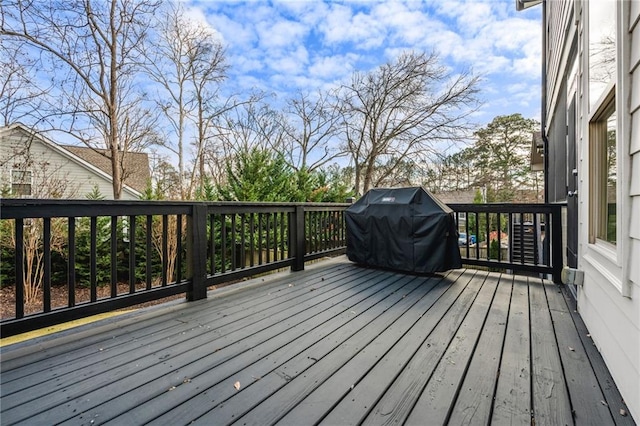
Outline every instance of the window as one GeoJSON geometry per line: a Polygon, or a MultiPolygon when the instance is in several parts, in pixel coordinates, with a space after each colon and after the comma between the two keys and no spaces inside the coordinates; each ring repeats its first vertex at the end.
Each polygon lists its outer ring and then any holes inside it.
{"type": "Polygon", "coordinates": [[[589,30],[588,34],[589,44],[589,106],[591,111],[598,109],[602,97],[608,92],[608,87],[615,81],[616,65],[616,23],[615,14],[617,5],[615,0],[593,0],[588,2],[589,12],[589,30]]]}
{"type": "Polygon", "coordinates": [[[589,243],[605,242],[615,246],[617,242],[617,214],[619,202],[617,198],[617,179],[618,171],[617,144],[616,83],[616,12],[618,5],[615,0],[593,0],[588,2],[588,20],[589,64],[588,93],[590,117],[589,132],[589,166],[590,170],[589,187],[590,196],[589,207],[590,214],[589,223],[589,243]]]}
{"type": "Polygon", "coordinates": [[[15,169],[11,171],[11,191],[12,195],[19,196],[28,196],[32,195],[32,172],[28,170],[15,170],[15,169]]]}
{"type": "Polygon", "coordinates": [[[590,193],[592,198],[591,203],[590,243],[595,243],[598,239],[615,245],[617,228],[616,222],[617,218],[617,151],[615,97],[611,95],[609,100],[599,113],[595,115],[590,125],[590,154],[591,172],[590,193]]]}

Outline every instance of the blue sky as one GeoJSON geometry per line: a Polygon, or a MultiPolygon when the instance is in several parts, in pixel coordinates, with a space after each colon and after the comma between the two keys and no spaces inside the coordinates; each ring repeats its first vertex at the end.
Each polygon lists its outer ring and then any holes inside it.
{"type": "Polygon", "coordinates": [[[390,1],[303,1],[299,0],[265,1],[185,1],[191,17],[205,22],[217,32],[226,49],[229,68],[227,85],[237,93],[245,93],[255,88],[277,94],[280,100],[296,90],[311,91],[334,87],[349,78],[354,71],[367,71],[394,58],[401,51],[411,49],[438,53],[443,63],[454,71],[470,68],[482,77],[480,97],[483,103],[473,120],[482,127],[495,116],[518,112],[529,118],[540,119],[541,7],[535,7],[523,12],[515,11],[515,0],[468,1],[464,0],[390,1]]]}

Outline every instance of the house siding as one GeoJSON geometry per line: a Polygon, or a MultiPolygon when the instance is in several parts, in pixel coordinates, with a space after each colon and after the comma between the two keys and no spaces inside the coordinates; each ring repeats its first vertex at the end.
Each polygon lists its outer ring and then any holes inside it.
{"type": "Polygon", "coordinates": [[[571,45],[565,41],[570,39],[569,33],[572,31],[572,21],[573,11],[572,2],[568,1],[562,2],[547,2],[547,23],[545,29],[547,33],[547,62],[546,66],[547,76],[547,93],[549,94],[547,106],[547,116],[551,117],[555,105],[559,98],[559,92],[561,88],[563,75],[568,72],[565,68],[567,65],[567,59],[571,45]]]}
{"type": "MultiPolygon", "coordinates": [[[[640,422],[640,261],[640,148],[640,0],[613,3],[618,8],[617,19],[619,45],[617,63],[616,104],[618,116],[619,176],[618,210],[620,235],[616,247],[589,243],[589,173],[589,128],[588,79],[588,2],[584,0],[567,0],[563,1],[546,1],[547,57],[546,109],[548,116],[545,126],[551,144],[566,144],[562,137],[550,138],[554,133],[553,125],[563,120],[567,110],[561,107],[563,97],[562,88],[567,82],[572,43],[576,40],[578,71],[576,130],[579,185],[578,240],[578,269],[584,271],[584,283],[578,290],[578,309],[588,328],[595,345],[600,351],[634,419],[640,422]]],[[[558,178],[558,167],[547,171],[551,182],[558,178]]]]}
{"type": "MultiPolygon", "coordinates": [[[[640,220],[639,216],[640,210],[640,0],[635,0],[629,3],[629,17],[628,21],[630,36],[630,58],[629,62],[630,82],[632,93],[630,107],[631,118],[629,122],[630,128],[629,132],[630,138],[629,151],[631,158],[631,176],[630,193],[631,201],[629,237],[631,241],[629,279],[634,285],[636,299],[640,299],[640,263],[632,259],[640,259],[640,220]]],[[[637,316],[640,317],[640,308],[637,316]]],[[[637,360],[640,365],[640,357],[637,360]]],[[[640,340],[637,345],[640,347],[640,340]]]]}
{"type": "MultiPolygon", "coordinates": [[[[94,171],[69,157],[53,149],[39,138],[18,128],[8,128],[0,129],[0,175],[4,189],[10,187],[10,174],[12,169],[21,168],[27,151],[33,165],[27,168],[33,172],[32,194],[27,198],[56,198],[83,199],[97,187],[103,197],[107,199],[113,199],[113,189],[111,180],[94,171]]],[[[128,200],[139,199],[138,195],[130,191],[122,191],[121,199],[128,200]]]]}

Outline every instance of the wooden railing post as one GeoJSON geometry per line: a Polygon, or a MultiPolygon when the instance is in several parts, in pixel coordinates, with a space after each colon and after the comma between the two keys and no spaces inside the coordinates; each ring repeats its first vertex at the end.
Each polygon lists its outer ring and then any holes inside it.
{"type": "Polygon", "coordinates": [[[553,274],[552,273],[554,283],[559,284],[561,283],[561,274],[563,266],[563,256],[562,249],[563,245],[562,240],[562,205],[554,205],[553,207],[551,223],[552,227],[551,251],[551,255],[553,274]]]}
{"type": "Polygon", "coordinates": [[[191,283],[187,292],[187,300],[192,301],[207,298],[206,276],[207,246],[207,208],[206,204],[200,203],[194,203],[192,210],[192,214],[188,216],[187,237],[187,276],[190,277],[191,283]]]}
{"type": "Polygon", "coordinates": [[[289,227],[291,231],[290,236],[289,246],[293,248],[293,264],[290,268],[294,271],[299,271],[304,270],[305,244],[305,221],[304,206],[300,205],[296,205],[294,214],[290,219],[290,223],[289,227]]]}

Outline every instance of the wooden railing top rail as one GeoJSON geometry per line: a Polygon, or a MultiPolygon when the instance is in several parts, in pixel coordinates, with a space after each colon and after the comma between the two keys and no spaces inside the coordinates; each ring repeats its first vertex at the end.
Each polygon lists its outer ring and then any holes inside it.
{"type": "Polygon", "coordinates": [[[109,216],[136,215],[149,214],[147,208],[153,208],[153,214],[187,214],[194,205],[206,205],[209,211],[215,213],[230,213],[291,212],[299,205],[308,211],[328,211],[346,208],[352,204],[346,203],[318,203],[282,202],[193,201],[135,200],[70,200],[48,199],[28,199],[0,198],[0,219],[31,218],[60,217],[86,217],[109,216]]]}

